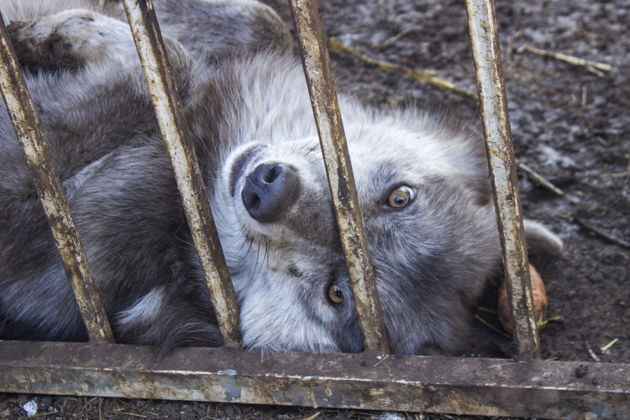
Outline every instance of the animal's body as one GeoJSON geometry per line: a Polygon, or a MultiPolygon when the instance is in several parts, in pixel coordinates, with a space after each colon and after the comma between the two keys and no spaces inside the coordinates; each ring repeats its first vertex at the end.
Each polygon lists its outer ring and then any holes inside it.
{"type": "MultiPolygon", "coordinates": [[[[245,347],[274,350],[361,351],[362,342],[339,241],[316,132],[300,62],[291,54],[281,52],[290,45],[289,33],[271,9],[251,1],[156,0],[158,17],[167,36],[167,47],[185,117],[184,134],[199,157],[225,256],[240,304],[240,321],[245,347]]],[[[26,7],[27,2],[0,1],[4,15],[15,20],[8,26],[21,60],[76,221],[117,339],[122,342],[162,345],[221,345],[221,340],[181,206],[169,162],[153,114],[131,36],[116,1],[102,5],[76,0],[70,6],[96,8],[113,17],[83,9],[54,14],[52,9],[65,2],[50,2],[44,12],[26,7]]],[[[486,283],[499,269],[500,247],[481,140],[471,128],[415,110],[375,111],[341,95],[340,103],[389,341],[394,351],[408,353],[456,349],[466,336],[471,309],[486,283]]],[[[80,340],[87,338],[43,213],[5,111],[0,112],[0,339],[80,340]]],[[[539,225],[531,225],[537,238],[561,246],[555,237],[539,225]]]]}

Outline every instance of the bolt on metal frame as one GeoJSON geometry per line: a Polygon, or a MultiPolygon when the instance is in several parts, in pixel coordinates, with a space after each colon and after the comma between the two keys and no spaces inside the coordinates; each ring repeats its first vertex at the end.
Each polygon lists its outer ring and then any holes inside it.
{"type": "Polygon", "coordinates": [[[170,399],[470,414],[531,416],[551,418],[577,417],[582,414],[604,418],[624,418],[630,411],[630,365],[581,362],[560,362],[540,360],[529,275],[497,35],[493,0],[467,0],[468,18],[498,220],[518,353],[516,359],[458,358],[388,355],[388,346],[357,198],[325,41],[315,0],[290,0],[305,71],[356,305],[364,336],[366,351],[360,354],[309,354],[294,352],[272,355],[261,361],[259,355],[235,349],[239,342],[237,303],[220,248],[196,158],[187,145],[178,124],[181,118],[163,43],[150,0],[123,0],[164,140],[172,160],[176,179],[227,348],[182,348],[160,358],[150,347],[115,344],[64,196],[4,24],[0,21],[0,87],[18,138],[33,175],[90,338],[90,343],[63,343],[0,341],[0,392],[16,392],[170,399]]]}

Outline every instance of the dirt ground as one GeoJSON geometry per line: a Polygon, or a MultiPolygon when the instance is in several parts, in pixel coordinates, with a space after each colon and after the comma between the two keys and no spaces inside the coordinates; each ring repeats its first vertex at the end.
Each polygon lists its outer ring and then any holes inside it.
{"type": "MultiPolygon", "coordinates": [[[[521,172],[520,183],[526,216],[546,223],[565,240],[566,250],[560,261],[532,258],[546,280],[553,322],[541,331],[543,357],[551,359],[630,363],[630,88],[630,3],[626,0],[532,0],[517,2],[499,0],[497,6],[514,142],[518,158],[564,192],[562,196],[532,181],[531,177],[521,172]],[[570,64],[527,47],[557,52],[610,65],[612,69],[570,64]]],[[[407,67],[427,69],[469,91],[475,91],[475,79],[467,32],[464,2],[457,0],[434,1],[428,0],[321,0],[321,12],[329,35],[368,57],[407,67]]],[[[152,418],[241,419],[375,419],[375,413],[353,411],[134,400],[13,395],[0,395],[0,419],[25,416],[24,403],[36,401],[39,418],[96,418],[119,419],[152,418]]],[[[480,120],[476,102],[467,96],[383,70],[346,54],[332,53],[340,90],[355,94],[361,101],[379,107],[401,106],[408,103],[455,114],[472,121],[480,120]]],[[[506,356],[511,352],[509,341],[478,322],[479,342],[493,342],[472,352],[485,355],[506,356]]],[[[406,419],[464,419],[468,417],[407,414],[406,419]]],[[[288,9],[283,0],[268,1],[288,20],[288,9]]],[[[479,313],[492,324],[496,321],[493,314],[479,313]]]]}

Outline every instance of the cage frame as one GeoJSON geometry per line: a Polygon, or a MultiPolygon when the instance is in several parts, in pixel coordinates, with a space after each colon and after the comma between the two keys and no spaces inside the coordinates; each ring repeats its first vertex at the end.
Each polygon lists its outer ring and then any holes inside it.
{"type": "Polygon", "coordinates": [[[239,350],[238,305],[229,277],[194,153],[187,146],[180,128],[180,106],[177,100],[161,35],[151,0],[122,0],[142,64],[160,129],[172,162],[184,206],[226,347],[216,348],[180,348],[161,356],[150,346],[116,345],[58,178],[4,23],[0,21],[0,87],[11,119],[42,201],[90,338],[88,343],[0,341],[0,392],[187,400],[461,414],[561,418],[625,418],[630,412],[630,364],[557,361],[541,360],[524,237],[514,155],[510,132],[493,0],[466,0],[468,20],[488,156],[517,352],[513,359],[390,355],[365,237],[325,39],[315,0],[290,0],[307,83],[322,148],[336,216],[366,349],[358,354],[289,352],[264,356],[239,350]]]}

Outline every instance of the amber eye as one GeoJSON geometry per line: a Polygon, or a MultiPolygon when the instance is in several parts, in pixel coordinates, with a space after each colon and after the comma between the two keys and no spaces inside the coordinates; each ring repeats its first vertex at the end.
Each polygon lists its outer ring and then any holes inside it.
{"type": "Polygon", "coordinates": [[[405,207],[410,204],[413,200],[415,196],[415,191],[411,187],[404,185],[395,187],[388,195],[387,202],[390,207],[397,208],[401,208],[405,207]]]}
{"type": "Polygon", "coordinates": [[[341,304],[343,301],[343,293],[338,285],[333,284],[329,286],[328,291],[328,297],[331,302],[335,304],[341,304]]]}

